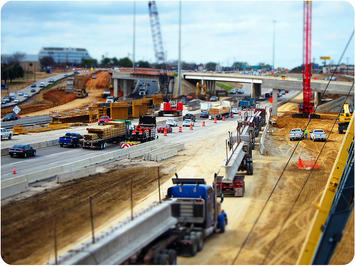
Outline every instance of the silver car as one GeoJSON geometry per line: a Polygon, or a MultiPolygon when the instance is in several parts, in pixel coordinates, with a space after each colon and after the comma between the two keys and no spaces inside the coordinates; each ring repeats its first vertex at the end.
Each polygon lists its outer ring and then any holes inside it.
{"type": "Polygon", "coordinates": [[[326,132],[325,134],[324,130],[320,129],[313,129],[315,130],[311,131],[310,135],[310,139],[314,141],[326,141],[327,137],[326,136],[326,132]]]}
{"type": "Polygon", "coordinates": [[[302,129],[300,128],[295,128],[297,129],[292,129],[289,134],[289,138],[291,141],[294,140],[302,140],[304,137],[304,133],[302,129]]]}

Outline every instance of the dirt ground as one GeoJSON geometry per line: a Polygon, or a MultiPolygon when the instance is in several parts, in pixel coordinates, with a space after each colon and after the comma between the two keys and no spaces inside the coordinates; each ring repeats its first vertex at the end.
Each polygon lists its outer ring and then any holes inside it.
{"type": "Polygon", "coordinates": [[[25,115],[26,116],[46,115],[53,111],[55,112],[59,112],[72,110],[76,108],[83,107],[87,106],[95,102],[103,101],[102,96],[101,97],[103,91],[107,90],[110,82],[110,75],[106,72],[101,72],[96,75],[98,77],[95,79],[89,79],[86,84],[87,92],[88,92],[88,96],[84,98],[78,98],[67,103],[62,104],[54,107],[39,111],[32,112],[25,115]]]}
{"type": "MultiPolygon", "coordinates": [[[[344,135],[338,135],[336,126],[327,143],[326,147],[319,159],[320,169],[316,170],[309,177],[310,171],[297,169],[297,162],[299,157],[307,159],[315,158],[324,143],[314,143],[308,139],[302,141],[247,241],[245,241],[272,190],[296,143],[288,141],[288,133],[291,128],[302,127],[306,124],[306,119],[292,119],[290,111],[297,109],[297,105],[289,103],[283,106],[283,113],[276,120],[277,124],[267,138],[268,156],[261,156],[258,151],[253,151],[254,175],[246,177],[246,195],[242,198],[225,198],[223,208],[228,214],[228,225],[225,234],[216,234],[208,238],[204,249],[192,258],[179,257],[178,264],[295,264],[315,211],[313,203],[319,200],[344,135]],[[295,203],[303,183],[309,178],[299,198],[295,203]],[[289,218],[284,225],[285,219],[294,203],[294,208],[289,218]],[[282,226],[280,236],[274,240],[282,226]]],[[[128,217],[130,204],[129,195],[130,177],[135,175],[134,191],[135,211],[157,200],[156,180],[157,174],[157,164],[135,161],[134,168],[129,164],[115,166],[117,170],[96,176],[67,183],[63,186],[26,199],[2,205],[2,257],[9,264],[42,264],[54,260],[53,213],[58,215],[57,224],[58,248],[61,253],[83,240],[90,238],[90,224],[89,197],[93,198],[96,231],[116,222],[113,216],[128,217]]],[[[182,177],[202,177],[211,184],[214,172],[223,172],[221,165],[225,156],[225,139],[232,128],[222,125],[218,128],[185,145],[185,149],[180,155],[163,162],[160,167],[162,179],[162,196],[171,182],[170,177],[176,172],[182,177]]],[[[353,257],[354,238],[353,229],[353,218],[348,225],[342,242],[339,246],[332,262],[334,264],[347,264],[353,257]]],[[[311,121],[309,129],[322,128],[328,133],[334,121],[334,115],[326,115],[320,119],[311,121]]]]}

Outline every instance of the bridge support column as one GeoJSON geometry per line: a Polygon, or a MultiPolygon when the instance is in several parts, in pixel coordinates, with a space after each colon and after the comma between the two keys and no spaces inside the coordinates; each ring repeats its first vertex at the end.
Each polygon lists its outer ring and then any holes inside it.
{"type": "Polygon", "coordinates": [[[260,97],[261,95],[261,84],[257,83],[251,83],[251,96],[252,98],[256,98],[256,99],[260,97]]]}
{"type": "Polygon", "coordinates": [[[123,92],[123,96],[127,96],[128,94],[128,81],[127,80],[123,80],[123,89],[122,87],[123,92]]]}
{"type": "Polygon", "coordinates": [[[113,86],[114,90],[113,95],[114,97],[118,97],[118,79],[114,78],[113,81],[113,86]]]}
{"type": "Polygon", "coordinates": [[[277,93],[278,95],[278,89],[273,89],[272,92],[273,103],[272,104],[272,116],[277,116],[278,98],[277,93]]]}
{"type": "Polygon", "coordinates": [[[314,106],[318,106],[320,102],[321,98],[321,93],[319,92],[314,92],[314,106]]]}

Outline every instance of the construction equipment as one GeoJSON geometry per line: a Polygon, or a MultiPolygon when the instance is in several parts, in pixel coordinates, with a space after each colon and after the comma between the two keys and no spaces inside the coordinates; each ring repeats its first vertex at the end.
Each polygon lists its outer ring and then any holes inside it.
{"type": "Polygon", "coordinates": [[[197,99],[199,97],[201,92],[202,92],[202,94],[205,98],[207,94],[207,87],[205,85],[201,84],[198,81],[196,84],[196,95],[197,99]]]}
{"type": "Polygon", "coordinates": [[[160,203],[149,207],[137,215],[110,229],[95,239],[95,243],[87,242],[81,246],[70,251],[58,260],[58,264],[78,265],[91,264],[139,264],[172,265],[177,264],[177,256],[193,256],[203,249],[205,239],[215,233],[224,233],[228,221],[227,215],[221,208],[222,199],[218,201],[215,191],[211,185],[207,185],[205,180],[201,178],[179,178],[175,173],[176,177],[172,180],[174,185],[168,188],[165,199],[160,203]]]}
{"type": "Polygon", "coordinates": [[[147,115],[143,116],[140,116],[139,120],[139,124],[132,129],[130,130],[129,139],[131,141],[137,141],[142,143],[148,141],[155,140],[157,137],[156,121],[156,117],[151,115],[147,115]]]}
{"type": "Polygon", "coordinates": [[[352,117],[352,111],[349,104],[344,104],[343,107],[342,113],[340,113],[338,120],[338,133],[341,134],[342,134],[344,130],[348,130],[347,129],[352,117]]]}
{"type": "Polygon", "coordinates": [[[311,103],[312,98],[311,79],[312,75],[311,70],[312,72],[311,51],[311,31],[312,9],[312,2],[309,0],[304,0],[304,10],[303,41],[303,103],[299,107],[299,113],[291,115],[296,118],[305,118],[309,117],[316,118],[320,118],[320,116],[314,113],[314,106],[312,102],[311,103]]]}
{"type": "Polygon", "coordinates": [[[334,252],[337,245],[341,240],[342,232],[353,209],[354,187],[354,118],[352,117],[348,131],[345,136],[329,177],[319,204],[316,204],[317,210],[310,229],[308,233],[297,262],[296,265],[303,265],[318,264],[316,265],[328,264],[334,252]]]}
{"type": "Polygon", "coordinates": [[[172,114],[176,116],[180,116],[182,115],[183,107],[183,103],[175,101],[168,101],[170,102],[165,102],[161,103],[160,111],[158,112],[158,116],[163,116],[166,114],[172,114]]]}

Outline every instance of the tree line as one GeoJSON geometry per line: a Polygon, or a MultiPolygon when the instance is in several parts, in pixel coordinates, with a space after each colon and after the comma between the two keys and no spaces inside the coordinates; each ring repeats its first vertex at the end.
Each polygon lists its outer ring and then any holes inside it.
{"type": "Polygon", "coordinates": [[[21,53],[15,53],[15,54],[8,56],[1,56],[1,78],[4,82],[6,85],[7,81],[8,81],[12,82],[14,79],[23,77],[24,75],[24,70],[19,63],[22,58],[24,58],[25,54],[21,53]]]}

